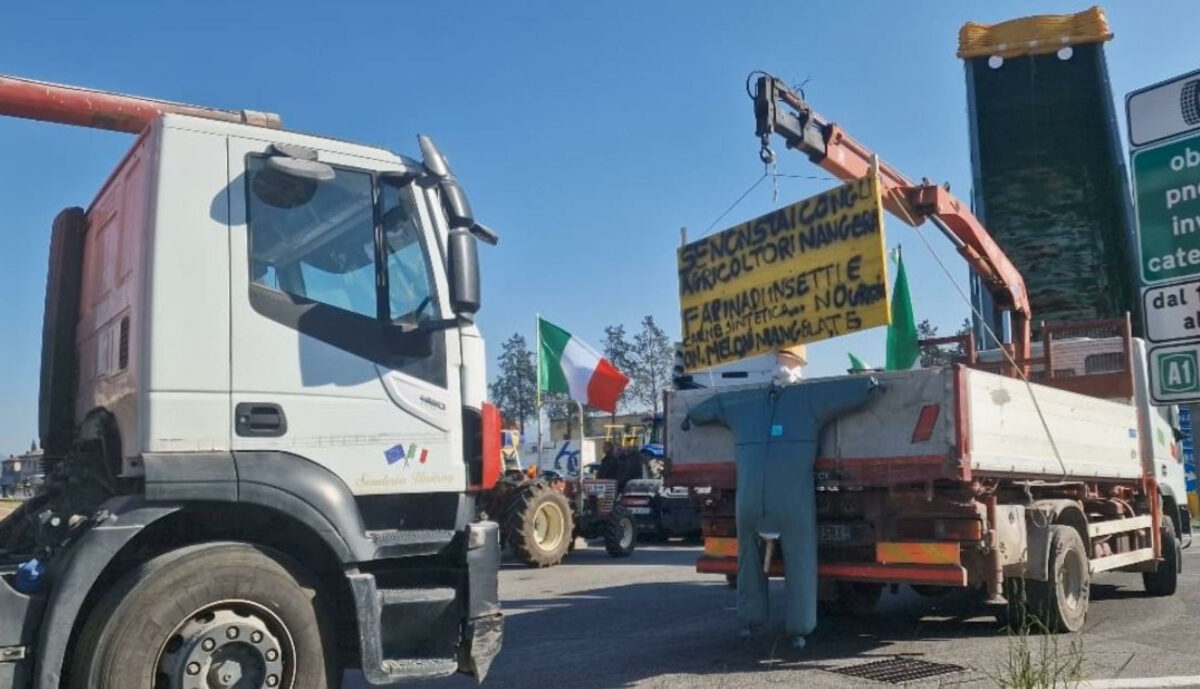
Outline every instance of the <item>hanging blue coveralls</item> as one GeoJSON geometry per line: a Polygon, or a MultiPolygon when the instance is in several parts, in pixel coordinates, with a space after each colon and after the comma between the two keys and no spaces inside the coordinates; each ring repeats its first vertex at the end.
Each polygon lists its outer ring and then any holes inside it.
{"type": "Polygon", "coordinates": [[[729,428],[734,436],[737,472],[736,511],[738,550],[737,606],[739,619],[750,628],[765,624],[769,616],[767,577],[763,570],[764,552],[759,533],[778,533],[785,564],[786,610],[786,632],[802,641],[816,626],[817,588],[817,544],[814,477],[813,473],[821,430],[825,423],[864,404],[877,383],[872,377],[864,376],[719,393],[690,409],[686,418],[699,425],[716,424],[729,428]]]}

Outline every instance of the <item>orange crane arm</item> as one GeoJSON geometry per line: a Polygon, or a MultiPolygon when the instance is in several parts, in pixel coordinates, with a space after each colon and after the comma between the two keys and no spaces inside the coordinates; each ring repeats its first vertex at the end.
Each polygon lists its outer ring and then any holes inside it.
{"type": "Polygon", "coordinates": [[[165,113],[182,114],[231,122],[249,124],[277,129],[282,126],[279,115],[246,110],[231,111],[177,103],[0,75],[0,115],[138,134],[156,117],[165,113]]]}
{"type": "MultiPolygon", "coordinates": [[[[878,164],[884,207],[914,228],[928,219],[952,241],[995,298],[997,306],[1011,312],[1013,358],[1023,367],[1030,357],[1031,308],[1022,276],[966,204],[951,194],[948,188],[922,181],[915,183],[881,160],[878,164]]],[[[780,80],[768,74],[759,73],[753,98],[757,124],[756,133],[763,142],[763,162],[772,162],[773,154],[769,147],[771,133],[780,135],[789,147],[803,152],[815,163],[840,180],[861,179],[871,173],[874,154],[866,147],[846,134],[842,128],[817,114],[806,101],[780,80]]]]}

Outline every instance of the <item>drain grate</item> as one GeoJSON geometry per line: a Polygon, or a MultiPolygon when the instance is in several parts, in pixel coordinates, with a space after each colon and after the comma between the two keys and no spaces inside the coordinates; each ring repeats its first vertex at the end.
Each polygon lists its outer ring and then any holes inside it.
{"type": "Polygon", "coordinates": [[[848,676],[895,684],[938,676],[965,670],[964,667],[952,664],[938,663],[903,657],[896,657],[852,666],[833,669],[829,671],[848,676]]]}

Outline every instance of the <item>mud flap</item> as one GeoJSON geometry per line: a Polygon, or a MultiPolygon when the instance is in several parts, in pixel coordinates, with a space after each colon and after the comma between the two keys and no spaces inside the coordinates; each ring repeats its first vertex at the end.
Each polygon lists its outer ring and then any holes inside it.
{"type": "Polygon", "coordinates": [[[470,620],[465,625],[465,642],[462,646],[459,671],[473,676],[479,684],[484,680],[495,657],[501,648],[503,636],[503,616],[499,613],[470,620]]]}
{"type": "Polygon", "coordinates": [[[468,613],[464,628],[463,642],[460,648],[459,671],[474,676],[477,682],[482,682],[502,645],[503,633],[503,616],[500,609],[497,580],[500,562],[499,527],[495,522],[483,522],[470,525],[469,548],[466,555],[468,580],[468,613]]]}

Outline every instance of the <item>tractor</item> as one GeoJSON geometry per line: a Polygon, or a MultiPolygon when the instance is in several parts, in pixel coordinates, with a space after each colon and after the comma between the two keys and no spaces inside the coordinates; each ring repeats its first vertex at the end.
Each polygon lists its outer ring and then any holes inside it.
{"type": "MultiPolygon", "coordinates": [[[[602,538],[609,556],[617,558],[631,555],[636,545],[637,529],[628,511],[617,502],[618,480],[595,478],[599,465],[591,463],[579,468],[581,449],[571,448],[571,441],[565,440],[554,448],[554,458],[548,463],[551,468],[542,469],[536,464],[526,467],[521,463],[518,430],[502,431],[501,441],[505,470],[500,481],[477,500],[481,514],[501,524],[501,545],[510,545],[517,558],[531,567],[548,567],[557,565],[574,546],[576,536],[591,540],[602,538]]],[[[592,443],[593,439],[585,439],[584,444],[592,443]]]]}

